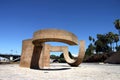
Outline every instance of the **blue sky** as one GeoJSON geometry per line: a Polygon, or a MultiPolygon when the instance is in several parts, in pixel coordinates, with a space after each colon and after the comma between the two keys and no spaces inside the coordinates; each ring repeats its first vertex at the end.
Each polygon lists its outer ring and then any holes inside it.
{"type": "MultiPolygon", "coordinates": [[[[114,27],[114,25],[113,23],[115,19],[120,19],[120,0],[0,0],[0,53],[8,53],[21,54],[22,42],[22,40],[30,38],[32,38],[34,32],[37,30],[43,29],[50,28],[60,29],[69,31],[73,33],[77,36],[79,40],[85,40],[86,42],[86,47],[88,46],[89,42],[88,37],[91,36],[95,37],[97,33],[99,33],[103,34],[109,32],[109,31],[117,33],[117,31],[114,27]],[[10,51],[13,50],[12,52],[10,51]]],[[[78,51],[72,47],[70,50],[72,53],[76,53],[78,51]]]]}

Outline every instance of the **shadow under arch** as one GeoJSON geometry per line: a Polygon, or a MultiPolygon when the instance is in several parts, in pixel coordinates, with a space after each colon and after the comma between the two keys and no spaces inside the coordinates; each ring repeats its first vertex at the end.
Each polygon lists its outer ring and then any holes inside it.
{"type": "Polygon", "coordinates": [[[41,55],[42,49],[43,47],[39,45],[40,46],[34,46],[34,48],[31,60],[30,67],[32,69],[40,69],[39,66],[39,60],[41,55]]]}

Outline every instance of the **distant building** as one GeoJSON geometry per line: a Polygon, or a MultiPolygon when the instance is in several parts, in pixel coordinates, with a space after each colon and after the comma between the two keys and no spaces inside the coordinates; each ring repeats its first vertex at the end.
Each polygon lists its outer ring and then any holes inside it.
{"type": "Polygon", "coordinates": [[[10,61],[14,60],[13,59],[13,56],[10,56],[10,61]]]}
{"type": "Polygon", "coordinates": [[[0,57],[0,62],[9,62],[10,60],[6,58],[2,57],[0,57]]]}

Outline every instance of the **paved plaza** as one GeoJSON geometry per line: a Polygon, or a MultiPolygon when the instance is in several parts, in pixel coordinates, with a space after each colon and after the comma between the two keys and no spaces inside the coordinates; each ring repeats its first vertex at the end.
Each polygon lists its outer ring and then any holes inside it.
{"type": "Polygon", "coordinates": [[[26,68],[19,67],[19,65],[17,64],[0,64],[0,80],[120,80],[120,65],[111,64],[95,63],[83,63],[78,67],[70,67],[68,64],[64,63],[66,64],[56,63],[52,63],[51,65],[50,63],[50,67],[49,69],[47,68],[43,70],[38,70],[26,68]]]}

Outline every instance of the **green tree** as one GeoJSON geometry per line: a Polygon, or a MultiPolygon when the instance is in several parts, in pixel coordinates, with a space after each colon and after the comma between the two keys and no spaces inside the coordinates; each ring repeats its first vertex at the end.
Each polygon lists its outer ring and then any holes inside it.
{"type": "Polygon", "coordinates": [[[86,53],[85,54],[90,56],[91,55],[94,53],[95,48],[93,44],[91,43],[86,50],[86,53]]]}
{"type": "Polygon", "coordinates": [[[95,39],[93,37],[93,42],[95,42],[95,39]]]}
{"type": "Polygon", "coordinates": [[[89,35],[89,40],[92,41],[94,39],[90,36],[89,35]]]}
{"type": "Polygon", "coordinates": [[[119,50],[118,47],[119,47],[117,43],[118,43],[119,39],[119,35],[117,34],[115,34],[114,42],[116,43],[116,48],[115,46],[117,52],[119,50]]]}
{"type": "Polygon", "coordinates": [[[53,54],[49,56],[51,57],[49,58],[54,59],[58,59],[60,57],[58,56],[57,56],[53,54]]]}
{"type": "Polygon", "coordinates": [[[119,40],[119,35],[117,34],[115,34],[114,42],[116,43],[116,47],[119,45],[117,44],[119,40]]]}
{"type": "MultiPolygon", "coordinates": [[[[73,58],[73,57],[70,51],[69,52],[69,57],[72,58],[73,58]]],[[[60,58],[64,58],[63,53],[61,53],[60,58]]]]}
{"type": "Polygon", "coordinates": [[[107,37],[106,34],[97,34],[97,39],[94,44],[96,48],[95,48],[97,53],[100,52],[106,52],[111,51],[111,49],[108,45],[109,41],[108,35],[107,37]]]}
{"type": "Polygon", "coordinates": [[[118,20],[115,20],[114,24],[116,29],[118,30],[119,34],[120,37],[120,19],[116,19],[118,20]]]}
{"type": "Polygon", "coordinates": [[[118,37],[115,37],[116,46],[116,50],[119,51],[120,51],[120,46],[117,45],[118,40],[119,42],[120,36],[120,19],[116,19],[114,22],[115,27],[118,31],[119,34],[118,37]]]}
{"type": "MultiPolygon", "coordinates": [[[[61,53],[60,58],[57,60],[61,63],[65,63],[66,62],[64,57],[63,53],[61,53]]],[[[73,57],[71,53],[69,51],[69,57],[73,59],[73,57]]]]}
{"type": "Polygon", "coordinates": [[[108,44],[110,44],[111,49],[114,50],[113,46],[111,45],[114,44],[115,36],[116,35],[112,32],[108,32],[106,35],[106,39],[108,44]]]}
{"type": "Polygon", "coordinates": [[[93,42],[94,44],[95,40],[95,39],[91,36],[89,36],[89,40],[93,42]]]}

